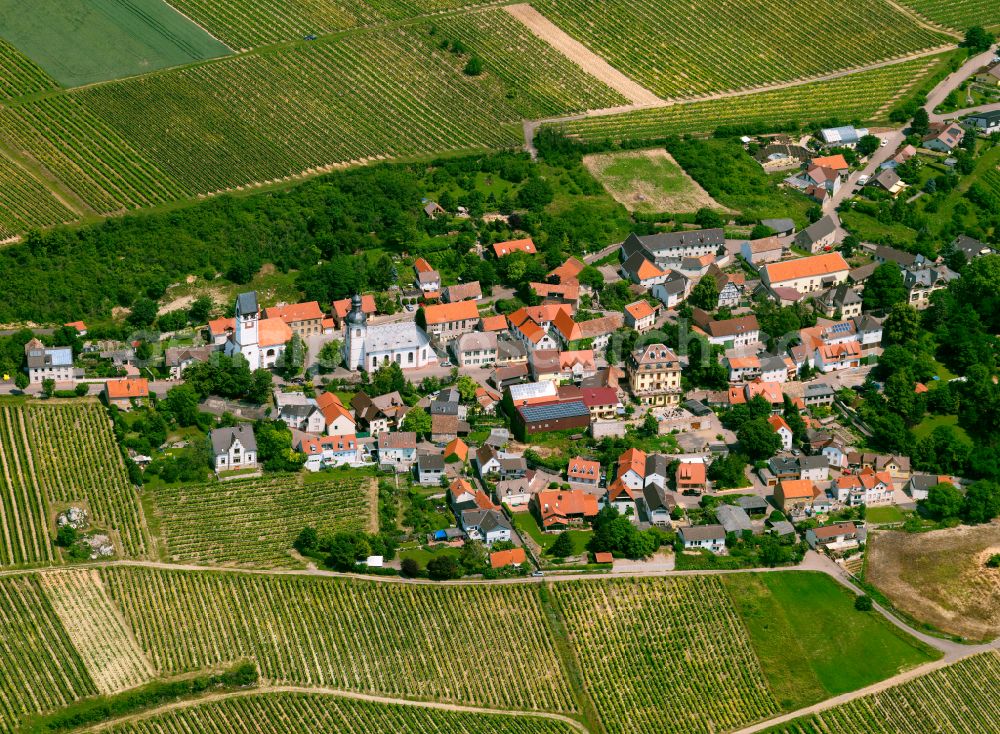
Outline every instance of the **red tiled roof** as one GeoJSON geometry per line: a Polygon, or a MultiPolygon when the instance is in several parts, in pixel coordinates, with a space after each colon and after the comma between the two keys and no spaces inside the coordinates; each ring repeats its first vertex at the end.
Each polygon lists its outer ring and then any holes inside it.
{"type": "Polygon", "coordinates": [[[106,392],[109,399],[122,399],[143,398],[148,397],[149,393],[148,380],[145,378],[125,378],[127,379],[110,380],[105,384],[106,392]]]}
{"type": "MultiPolygon", "coordinates": [[[[332,303],[333,311],[339,320],[347,316],[351,309],[351,298],[341,299],[332,303]]],[[[374,314],[378,311],[372,294],[366,294],[361,297],[363,313],[370,315],[374,314]]]]}
{"type": "Polygon", "coordinates": [[[523,238],[525,239],[514,240],[505,242],[497,243],[492,246],[495,254],[498,258],[506,256],[515,252],[524,252],[530,254],[535,254],[537,250],[531,238],[523,238]]]}
{"type": "Polygon", "coordinates": [[[523,547],[517,547],[512,549],[492,552],[490,555],[490,561],[492,569],[498,569],[513,565],[520,565],[526,562],[526,555],[523,547]]]}
{"type": "Polygon", "coordinates": [[[283,320],[287,323],[296,322],[307,320],[321,320],[324,315],[317,301],[306,302],[266,308],[264,314],[266,318],[279,318],[283,320]]]}
{"type": "Polygon", "coordinates": [[[475,300],[468,300],[453,303],[433,305],[424,307],[425,320],[428,326],[466,320],[479,320],[479,313],[475,300]]]}

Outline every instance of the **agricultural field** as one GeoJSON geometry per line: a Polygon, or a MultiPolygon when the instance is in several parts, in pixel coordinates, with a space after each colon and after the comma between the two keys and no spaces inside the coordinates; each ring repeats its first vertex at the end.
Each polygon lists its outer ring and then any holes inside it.
{"type": "Polygon", "coordinates": [[[120,612],[108,596],[97,572],[81,570],[44,573],[37,575],[41,586],[100,694],[110,694],[141,685],[153,677],[154,672],[146,657],[138,647],[120,612]]]}
{"type": "Polygon", "coordinates": [[[858,689],[935,659],[938,655],[885,620],[881,615],[854,610],[854,595],[825,574],[800,572],[736,574],[719,577],[732,598],[735,609],[747,630],[771,691],[783,710],[794,710],[840,694],[858,689]]]}
{"type": "Polygon", "coordinates": [[[26,433],[21,434],[25,445],[30,447],[27,470],[37,478],[37,483],[46,492],[51,512],[55,513],[75,503],[84,505],[89,511],[92,525],[108,530],[119,555],[127,557],[147,557],[150,551],[148,533],[136,490],[129,480],[105,410],[99,403],[75,403],[71,404],[51,404],[18,409],[26,424],[26,433]]]}
{"type": "Polygon", "coordinates": [[[805,120],[839,119],[878,120],[887,114],[894,101],[902,97],[934,67],[935,60],[919,59],[831,80],[806,84],[786,89],[701,102],[686,103],[614,115],[600,116],[556,125],[567,133],[586,141],[654,140],[684,133],[710,133],[720,127],[757,124],[775,127],[805,120]]]}
{"type": "Polygon", "coordinates": [[[994,651],[971,657],[875,694],[868,695],[788,724],[766,730],[772,734],[897,734],[924,734],[929,731],[944,734],[988,734],[1000,731],[1000,703],[997,696],[997,682],[1000,678],[1000,654],[994,651]]]}
{"type": "Polygon", "coordinates": [[[328,478],[304,484],[302,475],[291,475],[256,480],[217,482],[202,485],[164,486],[155,489],[155,501],[169,561],[262,566],[303,566],[291,554],[293,540],[304,527],[312,525],[323,535],[343,530],[368,532],[377,529],[375,517],[375,479],[348,474],[343,478],[328,478]]]}
{"type": "Polygon", "coordinates": [[[521,139],[519,111],[486,79],[468,77],[456,70],[450,52],[433,51],[405,29],[388,29],[289,49],[284,53],[252,55],[83,89],[77,92],[0,110],[0,136],[42,163],[98,212],[108,213],[174,199],[280,180],[346,163],[442,152],[516,146],[521,139]]]}
{"type": "Polygon", "coordinates": [[[10,576],[0,578],[0,702],[0,732],[7,734],[13,731],[22,716],[62,706],[80,697],[96,694],[97,689],[35,578],[31,576],[10,576]]]}
{"type": "Polygon", "coordinates": [[[5,98],[14,97],[53,90],[58,88],[58,84],[37,65],[21,53],[13,46],[0,38],[0,97],[5,98]]]}
{"type": "Polygon", "coordinates": [[[611,107],[627,104],[628,100],[582,69],[535,35],[503,9],[497,8],[437,19],[421,27],[425,37],[433,49],[442,43],[460,41],[469,53],[455,58],[456,72],[460,72],[470,54],[474,54],[483,60],[485,80],[497,82],[497,94],[506,96],[516,108],[520,117],[534,119],[592,109],[611,107]]]}
{"type": "Polygon", "coordinates": [[[18,167],[0,152],[0,241],[32,228],[53,225],[74,220],[77,215],[59,201],[37,180],[24,170],[18,167]]]}
{"type": "Polygon", "coordinates": [[[301,576],[269,576],[245,573],[168,571],[129,567],[108,567],[100,572],[112,598],[120,605],[141,646],[161,674],[175,674],[247,658],[256,661],[264,679],[277,683],[322,686],[371,694],[453,702],[512,710],[573,711],[572,696],[548,629],[537,585],[434,587],[301,576]]]}
{"type": "Polygon", "coordinates": [[[628,210],[646,213],[692,213],[703,207],[708,207],[721,210],[726,209],[719,204],[677,164],[666,150],[660,148],[642,151],[627,151],[590,155],[583,157],[583,164],[614,198],[625,206],[628,210]]]}
{"type": "Polygon", "coordinates": [[[782,0],[713,0],[695,5],[657,0],[607,0],[598,4],[581,0],[539,0],[532,4],[571,36],[663,99],[677,99],[727,91],[748,89],[845,70],[942,46],[954,39],[921,26],[914,19],[883,0],[849,0],[834,5],[813,0],[791,4],[782,0]]]}
{"type": "Polygon", "coordinates": [[[40,484],[30,452],[24,410],[4,404],[0,409],[0,540],[0,565],[10,565],[51,562],[55,558],[49,534],[49,506],[45,490],[40,484]]]}
{"type": "Polygon", "coordinates": [[[873,585],[904,613],[943,632],[974,640],[996,638],[1000,633],[1000,569],[987,569],[984,562],[993,554],[1000,553],[1000,522],[972,527],[964,526],[915,534],[891,531],[873,533],[868,543],[865,568],[865,580],[873,585]]]}
{"type": "Polygon", "coordinates": [[[993,0],[901,0],[902,4],[909,7],[929,20],[963,31],[975,25],[990,26],[1000,25],[1000,6],[993,0]]]}
{"type": "Polygon", "coordinates": [[[228,734],[284,734],[288,732],[311,732],[315,734],[337,734],[362,731],[368,734],[505,734],[571,734],[578,730],[566,723],[549,718],[446,711],[418,706],[387,704],[356,700],[330,695],[295,693],[267,693],[233,696],[207,703],[169,710],[106,729],[109,734],[180,734],[188,732],[224,731],[228,734]]]}
{"type": "Polygon", "coordinates": [[[32,0],[30,12],[25,12],[24,4],[18,0],[0,0],[0,36],[18,49],[65,87],[73,87],[142,73],[229,54],[229,49],[161,0],[32,0]]]}
{"type": "Polygon", "coordinates": [[[552,584],[551,589],[566,626],[569,639],[585,685],[609,734],[648,732],[706,732],[730,730],[779,713],[779,707],[770,692],[750,641],[730,600],[717,576],[645,579],[569,581],[552,584]]]}

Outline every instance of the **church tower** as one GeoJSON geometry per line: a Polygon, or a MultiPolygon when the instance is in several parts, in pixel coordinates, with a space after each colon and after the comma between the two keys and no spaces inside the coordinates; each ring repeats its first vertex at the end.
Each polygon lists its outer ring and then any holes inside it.
{"type": "Polygon", "coordinates": [[[235,311],[235,325],[232,354],[241,353],[247,360],[252,371],[261,367],[259,340],[259,309],[256,292],[248,292],[237,295],[235,311]]]}
{"type": "Polygon", "coordinates": [[[367,317],[362,308],[362,300],[360,294],[355,294],[352,298],[352,307],[345,320],[345,333],[344,354],[348,370],[355,370],[366,369],[365,358],[366,352],[365,347],[367,335],[367,317]]]}

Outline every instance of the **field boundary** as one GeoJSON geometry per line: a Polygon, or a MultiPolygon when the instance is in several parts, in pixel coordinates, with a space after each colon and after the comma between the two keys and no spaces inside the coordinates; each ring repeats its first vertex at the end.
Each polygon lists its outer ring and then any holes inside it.
{"type": "Polygon", "coordinates": [[[236,698],[285,693],[328,696],[373,703],[465,713],[512,717],[539,718],[565,723],[582,734],[592,734],[583,723],[569,716],[552,712],[507,710],[428,701],[418,701],[351,692],[333,688],[284,685],[265,685],[241,691],[216,693],[197,698],[187,699],[125,717],[103,722],[84,730],[88,732],[102,731],[124,723],[145,720],[167,712],[192,708],[217,701],[236,698]]]}
{"type": "Polygon", "coordinates": [[[629,99],[635,104],[647,104],[654,105],[663,101],[654,93],[613,66],[599,55],[589,49],[581,42],[573,38],[545,16],[527,3],[504,6],[504,10],[517,20],[536,36],[589,74],[629,99]]]}

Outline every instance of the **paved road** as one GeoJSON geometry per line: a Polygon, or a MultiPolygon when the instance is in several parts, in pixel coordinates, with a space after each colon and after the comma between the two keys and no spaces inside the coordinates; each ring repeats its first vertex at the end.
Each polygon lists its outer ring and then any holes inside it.
{"type": "Polygon", "coordinates": [[[958,70],[949,75],[928,94],[925,107],[932,122],[947,120],[975,111],[988,111],[994,109],[1000,109],[1000,104],[996,104],[943,114],[935,114],[934,109],[943,102],[950,93],[955,90],[967,79],[982,67],[989,63],[997,51],[992,49],[967,60],[958,70]]]}

